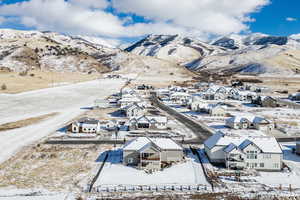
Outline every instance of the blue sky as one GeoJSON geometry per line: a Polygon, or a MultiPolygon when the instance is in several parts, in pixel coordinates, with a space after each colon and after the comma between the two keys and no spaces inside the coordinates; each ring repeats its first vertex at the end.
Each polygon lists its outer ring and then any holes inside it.
{"type": "Polygon", "coordinates": [[[261,12],[250,15],[257,20],[249,25],[252,32],[260,32],[273,35],[288,35],[300,33],[300,0],[272,0],[270,5],[267,6],[262,9],[261,12]],[[296,21],[287,21],[286,18],[291,17],[296,19],[296,21]]]}
{"type": "Polygon", "coordinates": [[[124,42],[132,42],[148,34],[184,34],[206,39],[216,36],[234,33],[240,33],[259,32],[274,35],[288,35],[300,33],[300,0],[212,0],[208,1],[198,0],[186,0],[182,1],[172,0],[62,0],[0,0],[0,28],[8,28],[26,30],[46,30],[55,31],[68,34],[83,34],[87,35],[107,38],[124,42]]]}

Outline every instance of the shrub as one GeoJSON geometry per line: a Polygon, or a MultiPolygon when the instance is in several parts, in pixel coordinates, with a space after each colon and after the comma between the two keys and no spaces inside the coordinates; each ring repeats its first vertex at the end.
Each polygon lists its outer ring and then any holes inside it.
{"type": "Polygon", "coordinates": [[[18,74],[21,76],[26,76],[27,75],[27,71],[23,71],[18,74]]]}
{"type": "Polygon", "coordinates": [[[6,84],[2,84],[1,89],[2,90],[6,90],[7,88],[6,84]]]}

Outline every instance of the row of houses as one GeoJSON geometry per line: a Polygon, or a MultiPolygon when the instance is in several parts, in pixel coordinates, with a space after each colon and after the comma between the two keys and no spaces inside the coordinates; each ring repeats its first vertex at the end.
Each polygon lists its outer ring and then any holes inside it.
{"type": "Polygon", "coordinates": [[[269,120],[265,119],[265,118],[253,115],[245,115],[241,116],[234,116],[225,120],[225,125],[233,129],[254,129],[267,132],[270,131],[272,131],[275,127],[274,123],[269,120]]]}

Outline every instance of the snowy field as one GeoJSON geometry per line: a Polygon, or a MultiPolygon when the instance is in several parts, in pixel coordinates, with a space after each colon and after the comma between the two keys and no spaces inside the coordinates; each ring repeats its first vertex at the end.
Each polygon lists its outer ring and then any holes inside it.
{"type": "Polygon", "coordinates": [[[201,167],[201,165],[196,157],[194,157],[190,152],[186,162],[180,163],[172,166],[172,167],[164,169],[163,171],[158,171],[151,174],[148,174],[142,170],[135,169],[135,168],[122,165],[121,161],[122,157],[122,153],[119,151],[114,153],[105,165],[99,177],[94,186],[97,187],[106,187],[123,185],[124,186],[150,185],[160,186],[169,185],[208,185],[201,167]]]}
{"type": "Polygon", "coordinates": [[[60,128],[65,123],[86,111],[84,108],[93,106],[93,103],[96,98],[103,98],[119,90],[125,81],[117,80],[100,79],[98,80],[71,85],[45,89],[34,91],[17,94],[0,94],[0,124],[6,123],[50,113],[59,112],[59,114],[40,123],[21,128],[3,132],[1,132],[0,137],[1,150],[0,153],[0,163],[7,159],[24,146],[34,142],[44,137],[60,128]]]}

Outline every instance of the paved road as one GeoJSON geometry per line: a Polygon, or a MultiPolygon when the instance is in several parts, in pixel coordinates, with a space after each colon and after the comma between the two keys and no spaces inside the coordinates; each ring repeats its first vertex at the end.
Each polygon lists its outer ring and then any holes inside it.
{"type": "Polygon", "coordinates": [[[190,141],[185,141],[188,143],[199,144],[203,144],[204,141],[213,134],[211,130],[208,129],[205,125],[195,121],[176,111],[168,106],[164,104],[156,97],[155,93],[152,93],[152,97],[150,99],[153,104],[166,112],[170,115],[171,115],[177,120],[183,124],[193,132],[197,137],[198,138],[190,141]]]}

